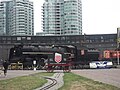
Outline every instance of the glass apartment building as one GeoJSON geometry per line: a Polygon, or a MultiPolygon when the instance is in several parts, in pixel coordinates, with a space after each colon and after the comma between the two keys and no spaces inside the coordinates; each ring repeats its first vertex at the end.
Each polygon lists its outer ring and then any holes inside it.
{"type": "Polygon", "coordinates": [[[45,1],[43,5],[43,32],[47,33],[49,35],[81,35],[82,33],[82,7],[81,0],[45,0],[45,1]]]}
{"type": "Polygon", "coordinates": [[[0,35],[5,35],[7,33],[6,28],[6,19],[7,15],[6,17],[6,11],[7,3],[3,2],[0,2],[0,35]]]}
{"type": "Polygon", "coordinates": [[[2,32],[1,35],[34,35],[34,20],[33,16],[34,18],[33,14],[34,16],[33,9],[33,2],[31,2],[28,0],[9,0],[7,1],[1,1],[0,4],[0,11],[1,9],[0,14],[0,31],[2,32]]]}

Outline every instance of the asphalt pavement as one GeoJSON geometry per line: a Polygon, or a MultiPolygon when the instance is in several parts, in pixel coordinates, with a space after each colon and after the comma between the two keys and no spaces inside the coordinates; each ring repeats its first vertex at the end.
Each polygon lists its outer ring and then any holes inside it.
{"type": "Polygon", "coordinates": [[[0,72],[2,72],[0,75],[0,80],[2,80],[16,77],[20,76],[24,76],[37,73],[42,72],[47,72],[44,70],[35,70],[37,71],[31,70],[8,70],[7,72],[7,76],[4,76],[3,72],[1,70],[0,72]]]}

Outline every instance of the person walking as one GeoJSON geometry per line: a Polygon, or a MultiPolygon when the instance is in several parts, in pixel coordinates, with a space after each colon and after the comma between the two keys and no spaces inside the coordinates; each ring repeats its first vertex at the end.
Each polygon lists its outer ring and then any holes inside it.
{"type": "Polygon", "coordinates": [[[3,69],[4,72],[4,76],[8,75],[7,74],[7,72],[9,64],[6,60],[4,61],[3,62],[4,71],[3,69]]]}

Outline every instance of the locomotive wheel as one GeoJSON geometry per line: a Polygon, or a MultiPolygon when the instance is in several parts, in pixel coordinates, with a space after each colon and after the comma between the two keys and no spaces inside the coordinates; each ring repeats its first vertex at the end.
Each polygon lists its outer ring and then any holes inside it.
{"type": "Polygon", "coordinates": [[[62,70],[65,72],[70,72],[71,70],[69,66],[67,66],[62,70]]]}
{"type": "Polygon", "coordinates": [[[45,71],[49,72],[53,72],[52,68],[51,70],[49,69],[48,69],[45,71]]]}
{"type": "Polygon", "coordinates": [[[70,69],[66,70],[68,69],[62,71],[66,72],[70,72],[71,70],[70,69]]]}
{"type": "Polygon", "coordinates": [[[53,72],[53,70],[52,66],[48,66],[47,71],[48,72],[53,72]]]}
{"type": "Polygon", "coordinates": [[[47,70],[47,72],[53,72],[53,70],[47,70]]]}

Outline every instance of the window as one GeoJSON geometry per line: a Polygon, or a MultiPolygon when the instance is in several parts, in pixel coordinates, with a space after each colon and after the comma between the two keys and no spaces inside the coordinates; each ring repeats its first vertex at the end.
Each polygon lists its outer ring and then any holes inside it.
{"type": "Polygon", "coordinates": [[[31,37],[27,37],[27,40],[31,40],[31,37]]]}
{"type": "Polygon", "coordinates": [[[18,42],[20,39],[21,41],[21,37],[17,37],[18,42]]]}

